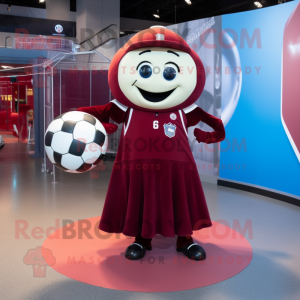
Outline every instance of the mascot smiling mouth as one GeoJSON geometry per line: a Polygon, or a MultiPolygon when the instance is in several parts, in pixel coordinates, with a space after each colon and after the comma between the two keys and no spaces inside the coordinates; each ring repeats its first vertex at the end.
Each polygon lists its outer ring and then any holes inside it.
{"type": "Polygon", "coordinates": [[[154,93],[146,91],[138,87],[137,87],[139,91],[143,97],[145,99],[150,102],[160,102],[166,99],[176,88],[169,91],[158,93],[154,93]]]}

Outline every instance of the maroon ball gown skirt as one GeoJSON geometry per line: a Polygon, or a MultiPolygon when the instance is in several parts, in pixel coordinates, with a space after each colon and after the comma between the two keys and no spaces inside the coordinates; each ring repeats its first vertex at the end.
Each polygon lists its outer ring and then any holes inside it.
{"type": "Polygon", "coordinates": [[[146,160],[124,161],[120,163],[114,163],[113,170],[99,226],[100,230],[111,233],[122,233],[127,236],[135,237],[139,234],[145,238],[152,238],[157,234],[167,237],[182,236],[187,236],[192,235],[193,231],[208,227],[212,225],[198,172],[195,164],[191,163],[174,161],[156,160],[146,160]]]}

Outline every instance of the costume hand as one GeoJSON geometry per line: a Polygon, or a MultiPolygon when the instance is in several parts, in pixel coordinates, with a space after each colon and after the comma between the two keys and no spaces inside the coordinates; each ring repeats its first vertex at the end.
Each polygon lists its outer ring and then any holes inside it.
{"type": "Polygon", "coordinates": [[[107,134],[111,134],[115,132],[116,130],[117,132],[118,126],[116,124],[110,123],[102,123],[102,124],[105,129],[107,133],[107,134]]]}
{"type": "Polygon", "coordinates": [[[195,128],[194,131],[194,135],[196,138],[196,139],[199,143],[201,142],[205,142],[207,138],[207,132],[200,130],[202,129],[195,128]]]}

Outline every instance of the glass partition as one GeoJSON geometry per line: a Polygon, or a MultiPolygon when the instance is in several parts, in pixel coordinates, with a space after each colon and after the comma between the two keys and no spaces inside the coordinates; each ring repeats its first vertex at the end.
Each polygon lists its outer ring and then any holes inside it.
{"type": "MultiPolygon", "coordinates": [[[[111,94],[108,84],[108,70],[110,61],[102,55],[96,51],[91,52],[59,53],[50,59],[39,57],[30,61],[30,65],[17,67],[12,70],[1,70],[0,75],[0,91],[1,95],[0,110],[0,130],[11,130],[18,138],[18,142],[31,143],[36,143],[35,148],[35,157],[44,156],[44,161],[42,171],[53,176],[53,182],[57,182],[58,179],[56,175],[57,168],[53,165],[45,153],[44,144],[44,136],[48,126],[55,118],[64,113],[76,110],[81,107],[107,104],[111,99],[111,94]]],[[[121,130],[121,126],[118,131],[109,137],[109,142],[107,155],[115,155],[116,153],[121,130]]]]}
{"type": "MultiPolygon", "coordinates": [[[[65,54],[60,57],[48,61],[45,67],[45,77],[47,81],[45,91],[45,131],[53,119],[64,113],[71,111],[75,111],[80,107],[108,104],[111,99],[111,95],[108,83],[108,70],[110,61],[99,53],[95,52],[80,52],[76,53],[65,54]]],[[[109,145],[107,155],[115,155],[121,128],[114,134],[109,136],[109,145]]],[[[50,161],[45,155],[45,163],[47,171],[53,174],[54,180],[59,180],[54,171],[61,172],[50,161]]]]}

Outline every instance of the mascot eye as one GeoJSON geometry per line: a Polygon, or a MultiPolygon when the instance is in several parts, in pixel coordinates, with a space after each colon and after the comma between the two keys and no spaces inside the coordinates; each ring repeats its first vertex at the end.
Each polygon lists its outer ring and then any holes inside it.
{"type": "Polygon", "coordinates": [[[152,74],[152,69],[151,65],[147,64],[143,64],[139,69],[139,73],[142,78],[149,78],[152,74]]]}
{"type": "Polygon", "coordinates": [[[166,66],[163,73],[163,77],[167,80],[170,81],[174,79],[176,77],[177,73],[176,69],[174,67],[170,66],[166,66]]]}

